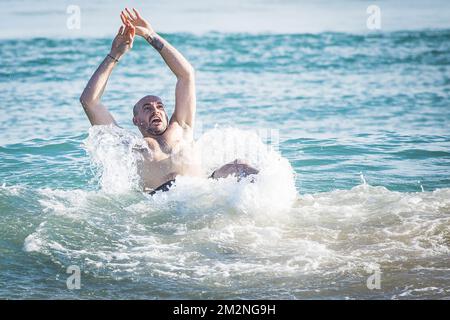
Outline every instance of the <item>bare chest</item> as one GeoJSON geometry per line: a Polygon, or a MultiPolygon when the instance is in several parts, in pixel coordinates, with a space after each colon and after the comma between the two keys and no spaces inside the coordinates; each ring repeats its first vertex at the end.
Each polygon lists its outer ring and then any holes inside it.
{"type": "Polygon", "coordinates": [[[144,154],[138,164],[138,172],[141,178],[143,186],[149,188],[155,188],[170,180],[174,179],[178,175],[200,175],[199,152],[193,140],[179,135],[174,135],[166,139],[161,139],[160,141],[152,140],[147,140],[149,151],[144,154]]]}

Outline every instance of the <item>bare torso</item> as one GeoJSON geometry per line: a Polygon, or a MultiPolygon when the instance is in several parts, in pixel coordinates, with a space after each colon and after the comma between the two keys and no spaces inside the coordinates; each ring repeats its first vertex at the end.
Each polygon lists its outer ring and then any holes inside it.
{"type": "Polygon", "coordinates": [[[144,190],[152,190],[173,179],[178,175],[195,176],[201,176],[202,172],[200,164],[200,154],[193,138],[192,130],[189,128],[186,129],[174,122],[170,124],[164,134],[157,140],[150,137],[144,138],[148,145],[150,151],[139,151],[142,155],[141,159],[138,163],[138,173],[141,179],[141,183],[144,190]]]}

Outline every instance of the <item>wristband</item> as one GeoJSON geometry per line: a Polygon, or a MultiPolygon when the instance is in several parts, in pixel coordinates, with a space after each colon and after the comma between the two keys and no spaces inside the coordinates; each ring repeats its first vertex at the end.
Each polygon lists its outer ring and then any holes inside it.
{"type": "Polygon", "coordinates": [[[110,58],[117,63],[120,61],[112,56],[112,55],[109,54],[106,56],[110,58]]]}

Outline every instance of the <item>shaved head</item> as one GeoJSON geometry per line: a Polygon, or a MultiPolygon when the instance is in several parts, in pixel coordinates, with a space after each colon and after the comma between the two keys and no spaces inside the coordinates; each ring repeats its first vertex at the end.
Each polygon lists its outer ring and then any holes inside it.
{"type": "Polygon", "coordinates": [[[149,103],[160,102],[162,103],[162,99],[160,97],[153,95],[148,95],[146,96],[145,96],[138,101],[133,108],[133,115],[136,116],[136,115],[139,110],[139,108],[142,108],[145,104],[149,103]]]}

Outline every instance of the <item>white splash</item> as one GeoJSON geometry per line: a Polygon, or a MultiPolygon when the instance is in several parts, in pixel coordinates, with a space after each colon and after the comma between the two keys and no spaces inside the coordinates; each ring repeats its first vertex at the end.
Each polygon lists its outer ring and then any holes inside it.
{"type": "MultiPolygon", "coordinates": [[[[235,129],[216,129],[206,132],[198,141],[203,153],[203,169],[207,172],[234,158],[244,158],[252,165],[261,170],[253,184],[247,177],[239,182],[232,178],[215,180],[197,177],[178,177],[172,191],[149,196],[133,186],[133,175],[116,176],[113,169],[123,166],[121,170],[133,168],[134,162],[123,158],[130,147],[122,147],[118,141],[125,136],[114,129],[103,128],[99,135],[106,135],[105,139],[90,136],[86,142],[91,149],[106,141],[109,146],[98,146],[99,150],[91,150],[101,165],[105,162],[107,169],[102,171],[100,189],[95,191],[77,190],[66,191],[46,189],[39,190],[39,203],[42,207],[42,223],[25,239],[24,250],[48,255],[54,262],[63,266],[78,260],[93,277],[106,277],[112,280],[131,279],[137,283],[152,283],[163,289],[168,282],[180,284],[163,291],[168,294],[174,290],[177,296],[201,298],[185,281],[208,289],[212,297],[228,295],[230,283],[239,283],[241,297],[251,295],[252,290],[264,292],[263,297],[279,297],[278,289],[288,293],[291,298],[303,297],[303,291],[317,298],[319,294],[314,291],[322,280],[320,296],[332,294],[343,279],[348,279],[355,287],[342,287],[342,295],[351,296],[368,294],[366,283],[369,270],[379,266],[383,276],[394,274],[389,280],[390,287],[401,289],[378,293],[395,297],[405,295],[410,290],[420,294],[426,280],[426,288],[448,287],[448,277],[443,278],[442,287],[434,285],[433,275],[419,281],[414,277],[408,277],[408,289],[404,289],[404,276],[415,270],[429,270],[439,272],[448,270],[450,211],[450,189],[409,193],[392,191],[380,186],[374,187],[367,184],[361,172],[362,184],[350,189],[299,196],[296,192],[292,170],[288,161],[262,143],[254,134],[235,129]],[[230,142],[235,139],[243,139],[250,142],[253,146],[238,148],[230,142]],[[127,193],[116,193],[127,189],[114,184],[124,184],[129,188],[127,193]],[[104,158],[96,153],[105,150],[109,156],[104,158]],[[112,188],[103,188],[103,181],[113,184],[112,188]]],[[[445,294],[430,289],[431,294],[441,296],[445,294]]]]}
{"type": "Polygon", "coordinates": [[[132,150],[138,146],[145,148],[146,145],[144,140],[128,131],[118,127],[112,125],[108,126],[94,126],[89,129],[89,136],[84,142],[84,146],[90,156],[102,190],[109,193],[120,193],[127,192],[134,189],[139,189],[139,178],[137,174],[137,167],[136,162],[138,159],[139,154],[132,150]]]}
{"type": "MultiPolygon", "coordinates": [[[[248,177],[237,182],[235,178],[219,179],[218,181],[204,178],[177,177],[176,187],[169,194],[158,197],[172,201],[182,201],[199,203],[202,195],[207,194],[209,203],[226,204],[235,210],[239,210],[243,212],[259,214],[274,214],[287,211],[291,207],[297,196],[297,192],[295,188],[294,173],[289,161],[263,143],[256,133],[232,128],[216,128],[205,133],[198,139],[197,144],[201,154],[201,165],[206,177],[221,166],[236,159],[242,159],[260,171],[253,184],[248,177]]],[[[133,150],[137,145],[141,148],[146,146],[145,141],[123,129],[112,126],[97,126],[90,129],[89,136],[85,142],[85,148],[89,153],[97,170],[100,187],[105,192],[116,193],[140,190],[136,164],[138,156],[133,150]]]]}

